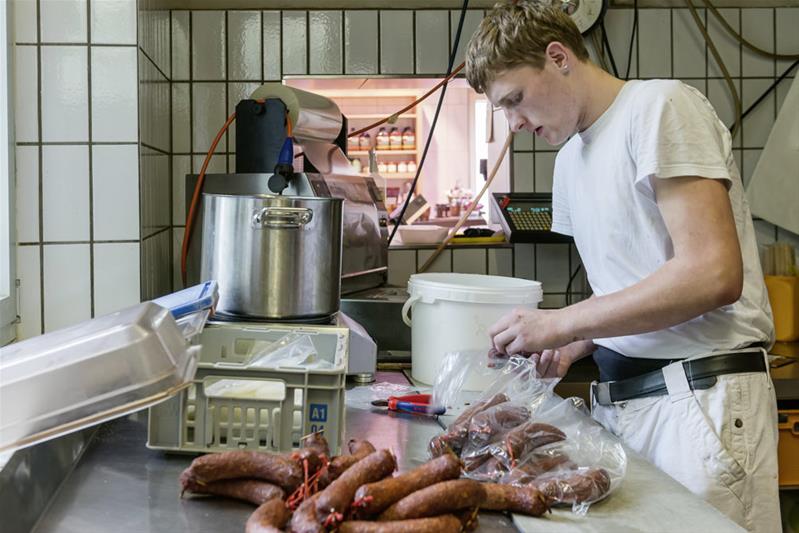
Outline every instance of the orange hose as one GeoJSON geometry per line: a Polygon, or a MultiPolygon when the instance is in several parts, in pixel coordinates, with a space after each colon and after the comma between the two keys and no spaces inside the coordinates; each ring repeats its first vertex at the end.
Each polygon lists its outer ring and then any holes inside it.
{"type": "Polygon", "coordinates": [[[422,96],[410,104],[395,113],[384,118],[379,121],[353,132],[348,134],[347,137],[354,137],[381,125],[413,108],[431,95],[463,69],[466,63],[462,63],[452,71],[450,75],[444,78],[426,93],[422,96]]]}

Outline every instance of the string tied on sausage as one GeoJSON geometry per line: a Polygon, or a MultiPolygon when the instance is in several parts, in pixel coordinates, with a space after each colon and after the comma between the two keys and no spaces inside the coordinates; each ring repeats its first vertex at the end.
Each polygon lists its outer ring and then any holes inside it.
{"type": "Polygon", "coordinates": [[[339,523],[343,522],[344,518],[343,513],[335,512],[332,508],[331,511],[325,519],[322,525],[326,528],[335,527],[339,523]]]}

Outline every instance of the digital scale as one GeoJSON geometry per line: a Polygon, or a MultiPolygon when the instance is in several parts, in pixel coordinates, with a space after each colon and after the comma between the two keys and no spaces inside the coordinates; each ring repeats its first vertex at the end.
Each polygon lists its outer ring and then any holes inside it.
{"type": "Polygon", "coordinates": [[[500,214],[500,222],[509,242],[514,243],[570,243],[574,240],[569,236],[552,232],[552,195],[547,193],[493,193],[492,200],[494,207],[500,214]]]}

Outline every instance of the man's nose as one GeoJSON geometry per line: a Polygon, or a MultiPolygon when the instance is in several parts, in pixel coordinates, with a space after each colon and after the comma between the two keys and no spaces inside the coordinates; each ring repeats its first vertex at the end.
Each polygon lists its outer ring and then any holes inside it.
{"type": "Polygon", "coordinates": [[[526,125],[526,121],[521,117],[511,112],[506,111],[505,114],[511,129],[515,133],[522,131],[526,125]]]}

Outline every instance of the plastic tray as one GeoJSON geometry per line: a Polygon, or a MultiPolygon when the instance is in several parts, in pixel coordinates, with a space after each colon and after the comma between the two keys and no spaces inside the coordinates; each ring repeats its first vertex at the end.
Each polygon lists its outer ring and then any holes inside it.
{"type": "Polygon", "coordinates": [[[287,451],[298,446],[300,437],[322,429],[333,451],[342,445],[344,434],[345,393],[349,346],[349,329],[332,326],[292,326],[269,324],[210,322],[196,340],[202,347],[198,368],[193,384],[181,394],[150,409],[147,446],[151,448],[185,452],[203,452],[245,449],[264,451],[287,451]],[[280,346],[280,339],[307,335],[326,368],[311,368],[300,366],[263,365],[264,350],[280,346]]]}
{"type": "Polygon", "coordinates": [[[176,319],[207,309],[211,309],[215,307],[219,299],[218,286],[216,281],[211,280],[164,296],[151,301],[170,310],[176,319]]]}
{"type": "Polygon", "coordinates": [[[145,302],[124,310],[60,330],[10,345],[0,350],[0,451],[24,447],[145,408],[169,397],[189,385],[195,372],[199,348],[188,344],[169,311],[153,303],[145,302]]]}

